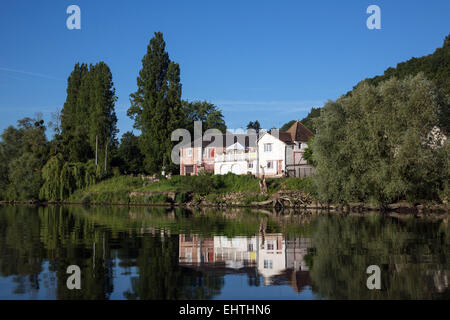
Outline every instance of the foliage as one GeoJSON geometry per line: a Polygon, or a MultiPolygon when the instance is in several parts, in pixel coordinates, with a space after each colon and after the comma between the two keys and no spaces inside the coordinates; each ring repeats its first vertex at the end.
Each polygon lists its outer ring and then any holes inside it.
{"type": "Polygon", "coordinates": [[[94,65],[81,64],[77,63],[68,79],[67,92],[67,98],[60,115],[61,125],[61,135],[56,138],[61,139],[62,153],[65,160],[73,163],[80,162],[85,163],[90,159],[95,157],[97,140],[98,138],[98,161],[101,171],[105,171],[105,156],[108,148],[110,153],[113,146],[117,143],[116,139],[117,129],[116,127],[117,119],[114,109],[114,104],[117,99],[112,78],[112,74],[108,66],[104,62],[100,62],[94,65]]]}
{"type": "Polygon", "coordinates": [[[176,129],[181,128],[185,119],[181,103],[180,69],[178,64],[171,61],[168,54],[165,50],[165,43],[162,33],[157,32],[148,45],[147,51],[142,60],[142,68],[137,79],[137,91],[130,95],[131,106],[127,113],[134,121],[134,127],[141,131],[140,148],[144,156],[144,169],[150,173],[160,173],[165,166],[167,172],[176,172],[178,167],[171,162],[171,152],[174,144],[171,140],[171,133],[176,129]]]}
{"type": "Polygon", "coordinates": [[[202,121],[202,129],[203,133],[209,129],[217,129],[224,133],[226,132],[226,127],[221,110],[217,108],[214,104],[204,101],[195,101],[191,102],[187,101],[183,101],[183,108],[186,118],[185,128],[190,131],[192,137],[194,133],[194,121],[202,121]]]}
{"type": "Polygon", "coordinates": [[[42,175],[43,183],[40,189],[40,199],[52,201],[62,201],[68,199],[75,191],[95,184],[99,179],[99,174],[95,166],[92,161],[86,163],[76,163],[64,162],[63,155],[59,154],[50,159],[42,169],[42,175]]]}
{"type": "Polygon", "coordinates": [[[18,121],[18,127],[16,128],[11,126],[4,130],[0,144],[0,177],[2,181],[0,183],[0,199],[5,200],[38,200],[40,184],[41,184],[40,171],[47,160],[49,147],[45,134],[45,128],[43,120],[40,119],[40,114],[34,119],[28,117],[18,121]]]}
{"type": "Polygon", "coordinates": [[[247,130],[250,129],[256,130],[254,131],[257,133],[259,133],[261,128],[260,124],[258,120],[254,121],[250,121],[247,126],[247,130]]]}
{"type": "Polygon", "coordinates": [[[445,182],[449,179],[448,171],[449,159],[447,148],[434,147],[427,141],[431,131],[438,123],[439,102],[437,90],[433,83],[425,78],[422,73],[414,77],[410,77],[400,80],[393,78],[376,87],[364,82],[349,95],[327,103],[317,121],[318,132],[313,141],[314,158],[317,163],[317,171],[313,178],[317,187],[318,194],[322,201],[342,202],[359,201],[376,203],[383,206],[400,199],[436,199],[445,182]]]}
{"type": "Polygon", "coordinates": [[[373,85],[377,85],[389,79],[394,77],[399,79],[403,79],[417,74],[421,72],[436,85],[439,103],[439,125],[444,128],[446,132],[450,132],[450,46],[450,34],[447,35],[441,48],[437,48],[434,53],[420,58],[412,58],[408,61],[399,63],[395,68],[388,68],[383,75],[363,80],[359,85],[364,82],[373,85]]]}
{"type": "Polygon", "coordinates": [[[284,124],[279,130],[281,132],[285,132],[297,121],[295,120],[290,120],[290,121],[284,124]]]}
{"type": "Polygon", "coordinates": [[[125,174],[136,174],[144,172],[143,167],[144,156],[141,152],[139,145],[139,138],[131,132],[126,132],[122,136],[118,152],[118,155],[120,159],[120,164],[119,164],[121,172],[125,174]]]}
{"type": "MultiPolygon", "coordinates": [[[[315,133],[317,128],[316,127],[314,120],[315,119],[320,116],[320,112],[321,108],[319,107],[315,108],[313,107],[310,111],[306,117],[299,121],[312,132],[315,133]]],[[[280,132],[285,132],[297,121],[295,120],[291,120],[283,125],[280,129],[280,132]]]]}

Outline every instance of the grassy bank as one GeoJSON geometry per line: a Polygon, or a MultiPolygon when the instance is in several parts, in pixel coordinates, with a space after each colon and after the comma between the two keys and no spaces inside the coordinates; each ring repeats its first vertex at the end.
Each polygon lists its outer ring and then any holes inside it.
{"type": "Polygon", "coordinates": [[[229,174],[227,175],[175,176],[170,179],[163,179],[157,182],[142,181],[141,177],[131,177],[127,176],[115,177],[105,180],[97,184],[77,191],[68,198],[68,202],[100,204],[174,204],[180,204],[205,202],[213,203],[225,198],[235,197],[235,201],[242,205],[251,205],[251,203],[267,200],[276,193],[282,191],[302,191],[306,193],[312,193],[312,185],[309,179],[288,178],[278,179],[267,179],[268,195],[260,194],[259,180],[250,175],[237,175],[229,174]]]}
{"type": "MultiPolygon", "coordinates": [[[[278,206],[282,208],[311,208],[323,209],[341,212],[362,212],[380,209],[376,204],[357,203],[341,204],[334,205],[321,203],[317,201],[311,178],[267,178],[268,194],[261,194],[259,186],[259,180],[250,175],[239,175],[229,174],[225,175],[175,176],[170,179],[162,179],[157,182],[144,181],[139,177],[120,176],[111,178],[94,185],[78,190],[67,199],[65,203],[96,204],[155,205],[187,205],[193,207],[209,206],[222,208],[227,207],[271,207],[278,206]]],[[[404,213],[448,212],[448,205],[432,203],[410,203],[406,201],[399,201],[382,210],[404,213]]]]}

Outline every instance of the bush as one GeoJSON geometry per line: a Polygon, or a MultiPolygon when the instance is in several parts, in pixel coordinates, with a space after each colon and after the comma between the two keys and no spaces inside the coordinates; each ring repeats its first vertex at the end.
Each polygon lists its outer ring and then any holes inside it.
{"type": "Polygon", "coordinates": [[[175,198],[175,202],[179,204],[182,204],[188,202],[189,198],[188,193],[184,192],[180,192],[176,194],[175,198]]]}

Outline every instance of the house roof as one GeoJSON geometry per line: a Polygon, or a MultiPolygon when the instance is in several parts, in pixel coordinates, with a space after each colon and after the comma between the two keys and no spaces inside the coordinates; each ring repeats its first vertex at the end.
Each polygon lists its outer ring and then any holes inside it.
{"type": "MultiPolygon", "coordinates": [[[[315,135],[312,132],[304,126],[301,122],[297,121],[284,133],[289,133],[291,140],[291,142],[296,141],[307,142],[310,137],[315,135]]],[[[280,140],[284,141],[281,138],[281,132],[280,134],[280,140]]]]}
{"type": "Polygon", "coordinates": [[[278,133],[279,135],[279,140],[280,140],[286,143],[291,143],[292,141],[291,134],[287,132],[280,132],[278,133]]]}

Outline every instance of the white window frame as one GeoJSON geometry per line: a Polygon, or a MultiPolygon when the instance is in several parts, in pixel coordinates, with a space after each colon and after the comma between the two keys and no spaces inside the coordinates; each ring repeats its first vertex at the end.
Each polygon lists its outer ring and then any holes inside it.
{"type": "Polygon", "coordinates": [[[193,149],[192,148],[188,148],[187,151],[187,155],[188,157],[192,157],[193,155],[193,149]]]}
{"type": "Polygon", "coordinates": [[[270,143],[265,143],[264,146],[264,152],[272,152],[272,145],[274,144],[270,143]]]}

